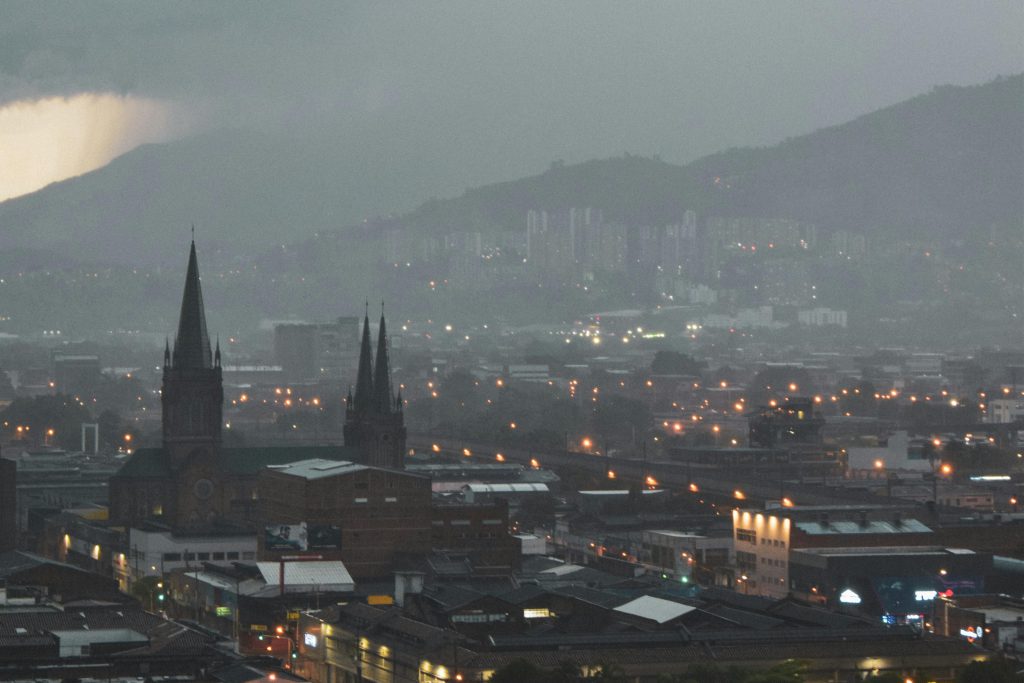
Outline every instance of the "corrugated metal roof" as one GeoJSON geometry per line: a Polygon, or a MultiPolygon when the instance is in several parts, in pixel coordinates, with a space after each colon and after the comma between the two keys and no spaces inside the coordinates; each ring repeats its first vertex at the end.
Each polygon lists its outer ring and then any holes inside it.
{"type": "Polygon", "coordinates": [[[662,624],[675,619],[697,609],[696,607],[651,596],[642,596],[613,609],[614,611],[641,617],[662,624]]]}
{"type": "Polygon", "coordinates": [[[475,493],[516,493],[539,492],[548,492],[549,488],[546,484],[538,483],[514,483],[496,484],[475,483],[463,485],[463,490],[469,490],[475,493]]]}
{"type": "MultiPolygon", "coordinates": [[[[285,562],[284,578],[285,590],[317,587],[320,591],[341,591],[352,590],[354,586],[352,577],[342,562],[336,561],[301,561],[285,562]]],[[[265,582],[269,585],[277,586],[280,582],[280,562],[257,562],[257,566],[265,582]]]]}
{"type": "Polygon", "coordinates": [[[796,522],[795,526],[802,532],[812,535],[839,534],[890,534],[913,533],[930,533],[931,529],[915,519],[905,519],[897,523],[893,522],[873,520],[862,523],[855,521],[834,521],[823,524],[819,522],[796,522]]]}

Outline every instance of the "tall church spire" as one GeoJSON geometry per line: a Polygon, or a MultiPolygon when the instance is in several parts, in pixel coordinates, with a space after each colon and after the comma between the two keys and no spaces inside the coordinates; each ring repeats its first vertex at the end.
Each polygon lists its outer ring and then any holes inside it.
{"type": "Polygon", "coordinates": [[[374,406],[374,394],[372,356],[371,341],[367,305],[367,310],[365,314],[356,385],[352,408],[355,412],[364,413],[371,412],[374,406]]]}
{"type": "Polygon", "coordinates": [[[207,330],[197,262],[195,242],[192,240],[180,314],[178,330],[175,339],[173,354],[173,368],[178,369],[206,369],[212,367],[212,355],[207,330]]]}
{"type": "Polygon", "coordinates": [[[367,304],[364,321],[356,388],[354,396],[349,399],[343,431],[345,445],[360,450],[362,461],[371,466],[395,469],[403,469],[406,450],[406,432],[400,395],[394,398],[392,391],[387,330],[382,308],[375,364],[372,355],[367,304]]]}
{"type": "Polygon", "coordinates": [[[388,344],[382,303],[375,367],[374,384],[374,410],[380,414],[389,414],[393,412],[394,400],[391,383],[388,344]]]}

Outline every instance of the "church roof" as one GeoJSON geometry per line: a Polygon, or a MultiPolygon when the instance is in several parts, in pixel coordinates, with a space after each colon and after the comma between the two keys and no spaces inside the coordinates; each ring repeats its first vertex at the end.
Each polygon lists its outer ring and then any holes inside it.
{"type": "Polygon", "coordinates": [[[374,367],[373,396],[374,409],[377,413],[386,415],[394,412],[394,397],[392,393],[388,344],[385,319],[382,312],[380,319],[376,359],[374,367]]]}
{"type": "Polygon", "coordinates": [[[177,369],[198,369],[211,368],[213,363],[209,337],[207,331],[203,301],[197,263],[195,244],[193,240],[191,245],[178,328],[175,340],[173,354],[173,367],[177,369]]]}
{"type": "Polygon", "coordinates": [[[352,408],[359,413],[368,413],[372,411],[374,398],[373,375],[372,356],[368,315],[365,315],[364,320],[355,391],[352,408]]]}
{"type": "MultiPolygon", "coordinates": [[[[335,445],[331,446],[296,446],[220,448],[217,459],[225,473],[236,475],[254,475],[267,466],[286,464],[302,460],[317,459],[336,461],[361,459],[359,449],[335,445]]],[[[114,476],[121,478],[136,478],[167,477],[171,476],[168,456],[162,448],[141,448],[136,451],[122,466],[114,476]]]]}

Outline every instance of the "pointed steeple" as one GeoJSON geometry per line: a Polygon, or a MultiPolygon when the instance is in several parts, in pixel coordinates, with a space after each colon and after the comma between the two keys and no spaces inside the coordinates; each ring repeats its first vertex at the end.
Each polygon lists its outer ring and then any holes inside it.
{"type": "Polygon", "coordinates": [[[372,353],[367,303],[367,310],[364,316],[364,321],[355,393],[351,407],[355,412],[366,413],[372,411],[374,394],[373,379],[372,353]]]}
{"type": "Polygon", "coordinates": [[[204,369],[212,367],[212,355],[207,330],[197,262],[195,241],[191,245],[178,328],[173,351],[173,368],[178,369],[204,369]]]}
{"type": "Polygon", "coordinates": [[[165,370],[171,368],[171,353],[170,348],[169,341],[165,336],[165,341],[164,362],[163,366],[165,370]]]}
{"type": "Polygon", "coordinates": [[[375,367],[374,384],[374,409],[381,414],[391,414],[393,410],[393,404],[394,398],[392,393],[387,335],[382,301],[375,367]]]}
{"type": "Polygon", "coordinates": [[[216,346],[214,354],[214,367],[221,367],[221,351],[219,341],[219,335],[216,342],[216,346]]]}

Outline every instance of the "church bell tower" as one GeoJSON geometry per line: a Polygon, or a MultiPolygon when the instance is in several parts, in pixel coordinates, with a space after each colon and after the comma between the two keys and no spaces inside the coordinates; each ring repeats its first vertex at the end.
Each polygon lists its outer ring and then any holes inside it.
{"type": "Polygon", "coordinates": [[[402,394],[393,395],[390,374],[389,347],[385,321],[382,310],[377,343],[376,362],[373,362],[368,314],[364,317],[364,321],[355,393],[348,395],[344,431],[345,445],[358,448],[362,451],[364,463],[371,466],[392,469],[404,469],[406,438],[402,394]]]}
{"type": "Polygon", "coordinates": [[[221,442],[223,391],[219,342],[212,354],[207,330],[194,241],[191,245],[177,333],[174,340],[173,352],[169,345],[165,346],[162,389],[162,439],[165,452],[169,458],[172,471],[178,472],[193,458],[214,461],[221,442]]]}

